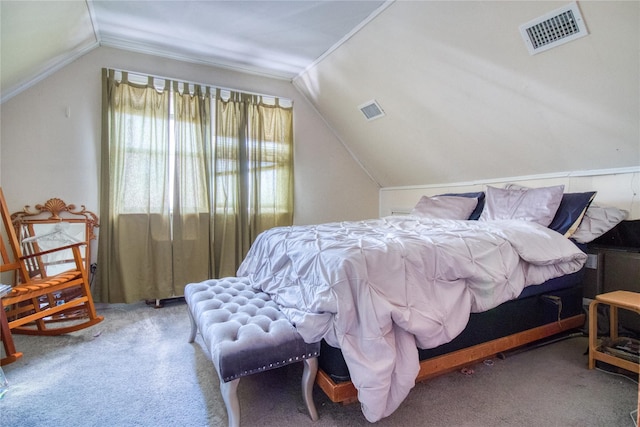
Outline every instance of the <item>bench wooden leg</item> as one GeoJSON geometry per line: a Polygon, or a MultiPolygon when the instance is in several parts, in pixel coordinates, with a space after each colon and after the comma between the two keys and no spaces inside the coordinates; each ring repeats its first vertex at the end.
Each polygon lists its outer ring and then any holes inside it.
{"type": "Polygon", "coordinates": [[[302,378],[302,389],[303,399],[312,420],[317,421],[319,417],[315,405],[313,398],[313,387],[318,369],[318,360],[315,358],[304,359],[304,368],[302,378]]]}
{"type": "MultiPolygon", "coordinates": [[[[316,422],[319,419],[313,398],[313,387],[318,369],[318,363],[317,358],[304,359],[304,366],[301,384],[302,384],[302,393],[304,402],[311,419],[316,422]]],[[[240,423],[240,407],[237,394],[237,390],[240,378],[227,382],[220,380],[220,387],[223,399],[226,407],[229,423],[229,427],[239,427],[240,423]]]]}
{"type": "Polygon", "coordinates": [[[240,378],[227,382],[220,380],[220,387],[223,399],[226,407],[229,423],[229,427],[239,427],[240,423],[240,407],[237,394],[237,390],[240,378]]]}
{"type": "Polygon", "coordinates": [[[193,343],[195,339],[197,332],[197,325],[192,313],[188,306],[187,307],[187,312],[188,312],[191,325],[191,330],[188,341],[189,343],[193,343]]]}

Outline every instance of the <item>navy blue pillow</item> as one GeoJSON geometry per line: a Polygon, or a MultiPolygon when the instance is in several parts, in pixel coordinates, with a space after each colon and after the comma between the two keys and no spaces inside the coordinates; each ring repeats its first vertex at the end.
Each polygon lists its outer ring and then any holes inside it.
{"type": "Polygon", "coordinates": [[[453,196],[473,198],[477,198],[478,200],[476,207],[468,219],[471,220],[477,220],[480,216],[484,207],[485,201],[485,192],[470,192],[468,193],[452,193],[442,194],[442,196],[453,196]]]}
{"type": "Polygon", "coordinates": [[[564,193],[561,202],[554,218],[548,228],[556,231],[559,233],[569,237],[575,232],[581,221],[586,210],[597,193],[595,192],[573,193],[564,193]]]}

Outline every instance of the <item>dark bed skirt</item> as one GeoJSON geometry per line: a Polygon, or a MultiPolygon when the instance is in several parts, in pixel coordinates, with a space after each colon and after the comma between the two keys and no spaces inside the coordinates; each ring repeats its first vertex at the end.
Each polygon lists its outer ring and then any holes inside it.
{"type": "MultiPolygon", "coordinates": [[[[519,298],[502,304],[494,309],[481,313],[472,313],[468,325],[459,336],[450,342],[432,349],[419,349],[419,356],[421,361],[524,331],[579,315],[584,314],[582,300],[583,294],[582,285],[578,284],[571,287],[519,298]]],[[[340,349],[330,346],[323,340],[319,360],[319,368],[331,378],[336,383],[345,382],[350,380],[349,372],[340,349]]],[[[581,275],[576,275],[575,279],[580,283],[581,275]]]]}

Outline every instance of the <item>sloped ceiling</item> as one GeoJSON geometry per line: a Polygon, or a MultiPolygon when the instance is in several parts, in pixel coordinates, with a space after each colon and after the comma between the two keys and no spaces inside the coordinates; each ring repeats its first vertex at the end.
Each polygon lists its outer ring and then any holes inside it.
{"type": "Polygon", "coordinates": [[[2,102],[34,84],[93,48],[98,47],[98,41],[86,3],[79,1],[2,1],[0,3],[0,91],[2,102]]]}
{"type": "Polygon", "coordinates": [[[149,0],[143,1],[101,1],[97,0],[77,1],[23,1],[1,0],[0,5],[1,29],[1,92],[3,101],[11,97],[97,46],[107,46],[193,62],[223,67],[290,80],[335,46],[385,5],[384,0],[372,1],[182,1],[149,0]]]}
{"type": "Polygon", "coordinates": [[[310,100],[339,138],[373,180],[382,187],[478,181],[497,178],[640,166],[640,1],[590,1],[578,2],[590,35],[531,57],[518,31],[519,25],[569,3],[564,1],[195,1],[0,1],[0,5],[1,31],[1,96],[4,101],[92,49],[102,45],[246,71],[290,80],[310,100]],[[374,121],[366,121],[357,107],[373,98],[379,102],[387,115],[374,121]]]}
{"type": "Polygon", "coordinates": [[[333,53],[294,80],[294,84],[310,99],[337,134],[381,187],[471,182],[501,178],[640,166],[640,2],[579,2],[590,35],[532,56],[528,54],[518,26],[567,4],[567,2],[441,1],[413,2],[397,1],[390,6],[333,53]],[[368,122],[357,108],[373,98],[380,104],[386,114],[381,118],[368,122]]]}
{"type": "Polygon", "coordinates": [[[342,1],[338,2],[314,1],[159,1],[150,2],[130,1],[123,2],[103,1],[91,1],[102,44],[132,50],[164,54],[168,52],[178,58],[225,66],[237,69],[290,79],[298,74],[351,31],[385,2],[381,1],[342,1]]]}

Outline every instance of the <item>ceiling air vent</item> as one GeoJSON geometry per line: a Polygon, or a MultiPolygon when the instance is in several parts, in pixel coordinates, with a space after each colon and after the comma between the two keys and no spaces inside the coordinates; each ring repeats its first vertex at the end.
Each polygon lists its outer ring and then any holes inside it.
{"type": "Polygon", "coordinates": [[[370,101],[363,104],[358,107],[368,121],[370,121],[381,117],[386,115],[380,106],[374,99],[370,101]]]}
{"type": "Polygon", "coordinates": [[[520,26],[520,31],[530,54],[533,55],[576,39],[588,35],[587,29],[576,1],[564,7],[556,10],[520,26]]]}

